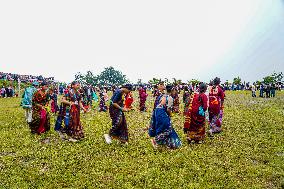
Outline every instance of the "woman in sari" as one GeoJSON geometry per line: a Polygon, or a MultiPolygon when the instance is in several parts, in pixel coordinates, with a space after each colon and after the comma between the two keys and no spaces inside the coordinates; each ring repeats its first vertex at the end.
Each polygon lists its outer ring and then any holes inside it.
{"type": "Polygon", "coordinates": [[[54,89],[50,88],[52,89],[49,89],[49,97],[51,101],[51,112],[53,113],[57,113],[57,112],[59,108],[58,109],[57,99],[57,95],[54,89]]]}
{"type": "Polygon", "coordinates": [[[154,111],[152,115],[152,119],[151,124],[148,131],[150,137],[154,137],[151,141],[154,148],[158,146],[165,146],[171,149],[175,149],[181,146],[181,142],[171,123],[171,110],[173,102],[173,100],[170,94],[172,90],[172,86],[167,86],[167,94],[158,96],[158,102],[159,102],[154,111]]]}
{"type": "Polygon", "coordinates": [[[132,110],[133,109],[132,105],[133,101],[134,101],[132,92],[128,93],[125,97],[125,103],[124,107],[129,110],[132,110]]]}
{"type": "Polygon", "coordinates": [[[106,112],[107,111],[106,100],[106,95],[103,88],[101,88],[100,91],[99,95],[100,97],[99,112],[103,112],[101,111],[106,112]]]}
{"type": "Polygon", "coordinates": [[[44,80],[41,84],[41,88],[37,91],[34,93],[32,101],[32,120],[29,124],[31,131],[32,134],[41,134],[46,132],[50,130],[50,117],[48,109],[49,109],[48,104],[49,106],[49,99],[47,94],[46,91],[48,88],[48,86],[46,82],[44,80]]]}
{"type": "Polygon", "coordinates": [[[187,135],[188,144],[195,140],[195,143],[201,143],[202,139],[203,141],[205,137],[205,112],[207,111],[208,103],[208,99],[205,93],[207,89],[207,88],[206,84],[202,83],[199,86],[199,92],[193,94],[190,100],[188,109],[185,116],[184,131],[187,135]]]}
{"type": "Polygon", "coordinates": [[[109,109],[109,113],[112,121],[112,127],[109,132],[109,134],[104,134],[107,143],[111,143],[112,139],[116,139],[120,141],[122,143],[127,143],[129,139],[128,135],[128,131],[127,124],[124,113],[128,111],[129,110],[123,107],[124,102],[124,98],[123,97],[131,92],[132,88],[133,88],[131,84],[127,84],[121,87],[121,89],[116,91],[112,97],[109,109]]]}
{"type": "Polygon", "coordinates": [[[178,89],[177,91],[176,87],[173,87],[171,95],[173,99],[173,104],[172,111],[175,113],[179,113],[179,103],[180,105],[179,100],[178,89]]]}
{"type": "Polygon", "coordinates": [[[78,81],[74,81],[71,85],[71,89],[70,90],[62,101],[62,103],[66,104],[70,106],[69,115],[70,116],[69,121],[67,133],[67,135],[71,137],[70,141],[76,141],[81,139],[84,138],[84,134],[80,119],[80,111],[82,108],[84,112],[88,111],[83,107],[81,94],[80,94],[79,90],[80,88],[80,84],[78,81]]]}
{"type": "Polygon", "coordinates": [[[154,120],[153,120],[156,107],[157,107],[160,102],[160,99],[163,94],[164,94],[165,86],[163,82],[159,82],[157,86],[156,85],[157,90],[156,94],[159,96],[156,96],[156,98],[154,102],[154,107],[152,113],[151,119],[150,122],[150,126],[146,128],[146,130],[150,130],[148,129],[155,126],[152,125],[154,124],[154,120]]]}
{"type": "Polygon", "coordinates": [[[141,108],[139,108],[142,112],[147,110],[146,107],[145,102],[146,104],[147,97],[148,95],[146,91],[146,87],[141,87],[139,90],[139,94],[140,102],[139,107],[141,108]]]}
{"type": "Polygon", "coordinates": [[[56,123],[55,130],[60,131],[61,131],[62,120],[65,118],[65,130],[64,130],[70,138],[69,141],[76,142],[76,141],[84,138],[83,128],[81,124],[80,117],[80,110],[83,109],[85,113],[87,111],[86,110],[83,106],[82,101],[82,97],[79,91],[80,87],[80,83],[76,81],[73,81],[71,85],[71,89],[67,92],[65,94],[63,98],[62,97],[62,102],[59,115],[56,123]]]}
{"type": "Polygon", "coordinates": [[[213,86],[210,86],[209,89],[209,121],[210,127],[209,134],[218,133],[222,131],[221,125],[222,125],[223,112],[224,104],[224,93],[221,87],[219,86],[220,82],[220,78],[216,77],[213,81],[213,86]]]}
{"type": "Polygon", "coordinates": [[[184,91],[183,97],[184,109],[184,113],[183,113],[185,116],[188,110],[190,99],[192,92],[190,92],[187,86],[185,86],[184,91]]]}

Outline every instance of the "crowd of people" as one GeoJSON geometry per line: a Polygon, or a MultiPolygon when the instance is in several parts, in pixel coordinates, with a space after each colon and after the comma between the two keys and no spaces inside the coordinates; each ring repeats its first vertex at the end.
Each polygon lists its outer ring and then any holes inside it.
{"type": "MultiPolygon", "coordinates": [[[[184,129],[185,137],[188,143],[202,143],[206,135],[211,136],[222,131],[222,125],[225,95],[225,90],[251,90],[252,97],[256,97],[259,90],[259,97],[275,97],[277,90],[281,90],[284,86],[280,83],[272,84],[266,84],[262,83],[258,85],[254,82],[251,86],[248,82],[240,85],[221,83],[220,79],[217,77],[208,84],[202,82],[193,84],[178,84],[172,85],[161,82],[155,85],[146,84],[137,85],[127,84],[119,87],[115,86],[98,86],[86,85],[82,86],[77,80],[68,85],[62,85],[54,83],[54,78],[47,78],[31,76],[23,76],[16,74],[9,74],[0,72],[0,80],[6,80],[10,81],[17,80],[25,81],[33,84],[26,88],[22,96],[21,106],[24,108],[26,120],[33,134],[40,134],[48,132],[51,128],[50,121],[50,115],[52,114],[57,116],[54,129],[62,139],[75,142],[84,139],[84,134],[83,127],[81,123],[81,112],[87,113],[94,108],[94,102],[98,102],[99,106],[96,108],[100,112],[109,112],[109,116],[112,121],[112,125],[108,133],[104,135],[106,143],[110,144],[113,140],[117,140],[124,144],[129,142],[127,119],[126,121],[125,113],[134,109],[133,104],[134,100],[133,91],[138,91],[139,107],[140,112],[152,111],[151,119],[147,128],[153,147],[164,146],[173,149],[179,148],[182,144],[180,137],[173,127],[171,118],[173,113],[184,117],[184,129]],[[147,106],[147,100],[151,92],[154,99],[153,109],[147,106]],[[111,99],[108,95],[110,91],[113,93],[111,99]],[[183,110],[180,110],[180,103],[183,103],[183,110]],[[206,120],[209,126],[206,133],[206,120]]],[[[3,98],[15,96],[15,91],[12,85],[2,87],[0,93],[3,98]]]]}
{"type": "Polygon", "coordinates": [[[2,86],[0,93],[1,93],[1,97],[4,98],[10,98],[16,96],[16,94],[13,86],[11,85],[7,86],[2,86]]]}
{"type": "MultiPolygon", "coordinates": [[[[21,105],[25,110],[26,119],[33,134],[41,134],[49,131],[51,127],[50,122],[50,118],[51,112],[57,116],[54,129],[62,139],[74,142],[84,139],[84,133],[83,126],[81,122],[81,112],[88,113],[93,107],[93,100],[99,103],[98,111],[105,112],[109,111],[109,116],[112,121],[112,125],[108,133],[104,135],[106,143],[110,144],[113,140],[117,140],[124,144],[128,143],[129,139],[127,120],[126,121],[125,113],[134,109],[133,104],[134,98],[132,92],[138,89],[139,97],[139,111],[144,112],[150,109],[146,104],[149,94],[149,86],[145,85],[136,86],[128,84],[118,87],[95,87],[88,85],[83,87],[77,80],[66,86],[51,86],[45,81],[38,82],[34,81],[31,86],[26,88],[23,96],[21,105]],[[112,98],[108,97],[108,90],[112,90],[112,98]],[[58,95],[63,95],[60,100],[60,104],[58,104],[58,95]]],[[[171,149],[179,148],[182,144],[181,140],[177,133],[173,127],[171,118],[173,113],[185,117],[184,128],[185,137],[188,143],[202,143],[206,135],[211,136],[222,131],[222,123],[225,95],[224,90],[220,85],[220,79],[216,78],[208,85],[202,82],[193,87],[186,85],[166,85],[162,82],[152,87],[152,94],[155,100],[151,118],[149,127],[147,128],[153,147],[165,146],[171,149]],[[184,110],[180,111],[180,98],[184,104],[184,110]],[[206,119],[209,123],[209,128],[207,132],[205,127],[206,119]]]]}
{"type": "Polygon", "coordinates": [[[35,81],[50,81],[48,82],[54,81],[54,77],[50,77],[46,78],[42,76],[25,75],[18,74],[12,73],[8,73],[0,72],[0,80],[16,81],[20,81],[19,80],[24,83],[31,83],[35,81]]]}
{"type": "Polygon", "coordinates": [[[283,87],[279,84],[262,84],[258,86],[254,84],[251,86],[252,96],[253,97],[257,97],[257,96],[256,92],[259,91],[259,97],[266,98],[274,97],[276,96],[276,92],[277,90],[281,90],[282,88],[283,87]]]}
{"type": "Polygon", "coordinates": [[[256,90],[260,90],[262,88],[268,88],[266,87],[274,88],[276,90],[282,90],[284,87],[283,83],[279,82],[269,83],[261,82],[257,82],[259,83],[253,82],[252,84],[249,82],[245,82],[241,84],[229,84],[228,82],[224,82],[226,83],[221,84],[222,88],[224,88],[226,90],[238,91],[241,90],[251,90],[254,86],[256,90]]]}

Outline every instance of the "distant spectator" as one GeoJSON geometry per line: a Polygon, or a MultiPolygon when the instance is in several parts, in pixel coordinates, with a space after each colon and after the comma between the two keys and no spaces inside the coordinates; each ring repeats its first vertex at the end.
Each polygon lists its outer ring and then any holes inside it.
{"type": "Polygon", "coordinates": [[[251,86],[252,96],[252,97],[256,97],[256,86],[254,84],[251,86]]]}
{"type": "Polygon", "coordinates": [[[4,86],[1,88],[1,97],[4,98],[6,97],[6,90],[4,86]]]}

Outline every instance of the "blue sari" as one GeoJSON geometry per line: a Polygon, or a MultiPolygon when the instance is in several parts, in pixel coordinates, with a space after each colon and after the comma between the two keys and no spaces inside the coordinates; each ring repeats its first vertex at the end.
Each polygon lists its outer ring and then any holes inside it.
{"type": "MultiPolygon", "coordinates": [[[[181,146],[181,141],[178,136],[172,125],[170,117],[167,113],[167,106],[165,105],[161,105],[159,104],[154,111],[152,115],[151,123],[148,132],[150,137],[155,137],[155,142],[159,145],[164,145],[170,148],[177,148],[181,146]]],[[[162,94],[159,98],[160,99],[162,98],[162,94]]]]}

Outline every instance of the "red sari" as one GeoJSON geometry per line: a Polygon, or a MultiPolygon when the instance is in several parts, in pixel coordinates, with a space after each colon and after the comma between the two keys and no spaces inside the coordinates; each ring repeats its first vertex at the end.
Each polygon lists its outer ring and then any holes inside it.
{"type": "Polygon", "coordinates": [[[205,114],[201,115],[202,109],[201,111],[202,108],[204,113],[205,113],[207,109],[208,98],[207,97],[204,93],[195,93],[190,100],[189,108],[188,109],[185,116],[184,130],[186,133],[189,141],[193,140],[197,142],[203,140],[205,137],[205,114]]]}
{"type": "Polygon", "coordinates": [[[139,107],[140,111],[146,111],[146,105],[145,105],[148,94],[147,95],[146,89],[142,88],[140,89],[139,90],[139,94],[140,102],[139,107]]]}
{"type": "Polygon", "coordinates": [[[70,108],[70,116],[68,128],[67,134],[71,137],[78,140],[84,138],[84,134],[80,119],[80,103],[82,99],[82,98],[81,94],[77,91],[74,91],[72,88],[65,96],[68,101],[75,103],[70,108]]]}
{"type": "Polygon", "coordinates": [[[45,133],[45,132],[50,130],[50,116],[48,111],[44,108],[40,108],[36,105],[40,105],[44,107],[47,106],[49,101],[46,92],[42,91],[43,90],[39,90],[33,95],[32,104],[33,113],[32,116],[32,120],[30,124],[29,124],[31,131],[31,133],[36,134],[34,133],[40,134],[45,133]]]}
{"type": "Polygon", "coordinates": [[[125,99],[125,103],[124,107],[127,109],[132,109],[133,108],[132,105],[133,101],[134,101],[132,93],[131,92],[127,94],[125,99]]]}

